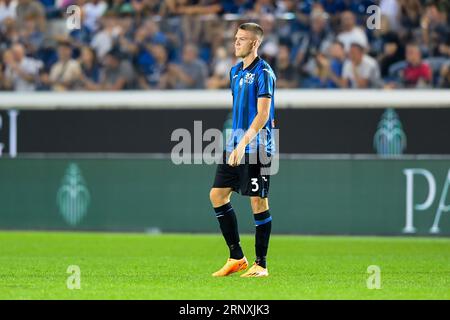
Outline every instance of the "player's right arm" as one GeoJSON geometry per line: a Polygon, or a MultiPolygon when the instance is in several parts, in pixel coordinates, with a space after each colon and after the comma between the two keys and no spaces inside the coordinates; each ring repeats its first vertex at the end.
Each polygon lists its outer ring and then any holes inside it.
{"type": "Polygon", "coordinates": [[[274,94],[275,82],[275,75],[269,69],[265,68],[261,70],[257,76],[257,113],[249,127],[237,146],[230,155],[228,162],[229,166],[236,166],[240,163],[245,151],[247,145],[256,137],[260,130],[264,127],[268,120],[270,115],[271,101],[274,94]]]}

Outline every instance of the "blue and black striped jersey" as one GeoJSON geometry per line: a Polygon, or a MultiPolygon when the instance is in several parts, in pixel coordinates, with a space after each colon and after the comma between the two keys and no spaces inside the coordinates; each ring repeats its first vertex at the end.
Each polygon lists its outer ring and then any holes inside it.
{"type": "Polygon", "coordinates": [[[243,69],[243,61],[232,67],[230,73],[230,86],[233,97],[233,119],[232,132],[227,143],[226,151],[230,152],[234,149],[250,126],[257,114],[257,108],[258,98],[263,97],[271,97],[271,102],[269,118],[263,129],[257,136],[252,143],[247,146],[246,153],[252,153],[257,151],[257,147],[262,145],[268,153],[272,154],[275,150],[275,143],[273,135],[273,130],[275,126],[274,113],[274,94],[276,77],[272,69],[268,63],[259,57],[257,57],[247,68],[243,69]]]}

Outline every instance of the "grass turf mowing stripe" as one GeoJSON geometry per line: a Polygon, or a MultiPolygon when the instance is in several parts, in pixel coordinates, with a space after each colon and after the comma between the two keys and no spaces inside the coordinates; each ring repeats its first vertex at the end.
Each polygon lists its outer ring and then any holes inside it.
{"type": "MultiPolygon", "coordinates": [[[[238,274],[223,278],[213,278],[210,274],[222,266],[227,258],[228,250],[221,235],[164,234],[160,235],[105,233],[47,232],[0,232],[0,299],[450,299],[450,238],[390,237],[272,236],[268,256],[269,277],[257,279],[240,278],[238,274]],[[369,276],[366,269],[370,264],[381,267],[381,290],[367,290],[366,281],[369,276]],[[69,265],[78,265],[81,270],[81,290],[69,290],[65,284],[69,276],[66,272],[69,265]]],[[[241,240],[245,254],[251,262],[254,258],[254,235],[242,235],[241,240]]]]}

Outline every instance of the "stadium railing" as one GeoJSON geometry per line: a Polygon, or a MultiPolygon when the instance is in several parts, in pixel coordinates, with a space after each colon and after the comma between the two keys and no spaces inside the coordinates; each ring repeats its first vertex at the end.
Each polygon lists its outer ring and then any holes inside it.
{"type": "MultiPolygon", "coordinates": [[[[88,92],[82,91],[60,92],[16,92],[0,93],[0,110],[19,109],[142,109],[187,108],[191,109],[202,108],[231,108],[231,95],[229,90],[182,90],[162,91],[156,90],[153,91],[88,92]]],[[[278,89],[276,95],[276,108],[399,108],[430,107],[450,107],[450,90],[433,89],[413,90],[405,89],[389,90],[302,90],[278,89]]]]}

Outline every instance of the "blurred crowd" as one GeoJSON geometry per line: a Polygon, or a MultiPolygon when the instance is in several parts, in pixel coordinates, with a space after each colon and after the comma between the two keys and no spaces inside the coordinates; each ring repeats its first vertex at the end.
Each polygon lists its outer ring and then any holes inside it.
{"type": "Polygon", "coordinates": [[[244,0],[217,1],[213,0],[108,0],[0,0],[0,90],[4,91],[170,89],[212,89],[227,88],[229,81],[229,69],[238,62],[234,54],[234,34],[240,22],[255,21],[263,27],[265,34],[259,53],[275,70],[278,88],[450,88],[450,6],[448,0],[261,0],[252,1],[244,0]],[[366,8],[377,4],[381,14],[379,20],[373,18],[366,8]],[[79,12],[79,28],[69,29],[75,20],[79,12]],[[72,5],[78,6],[81,10],[72,10],[72,5]]]}

